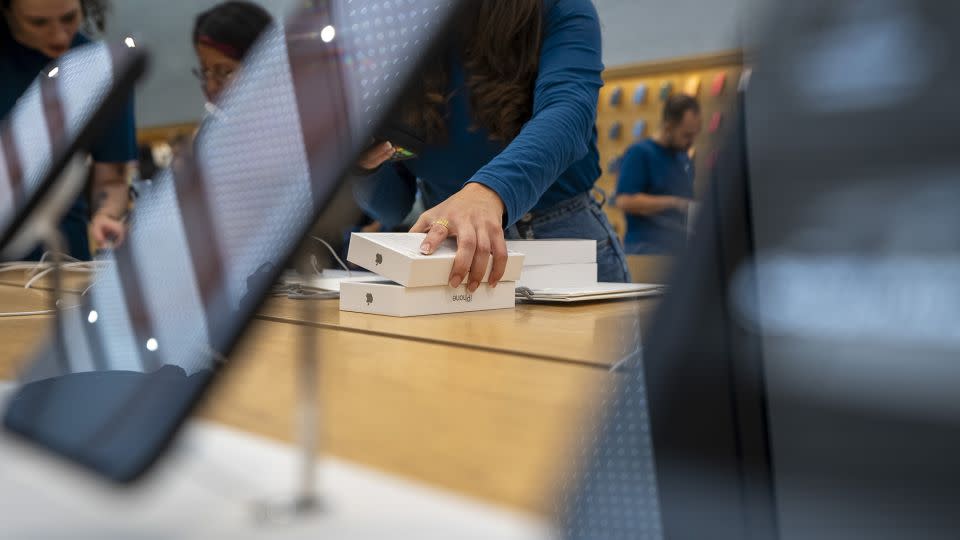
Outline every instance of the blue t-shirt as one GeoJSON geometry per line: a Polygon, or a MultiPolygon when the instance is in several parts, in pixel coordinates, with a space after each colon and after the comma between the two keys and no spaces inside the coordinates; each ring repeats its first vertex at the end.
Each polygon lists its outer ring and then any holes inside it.
{"type": "MultiPolygon", "coordinates": [[[[52,59],[37,50],[24,46],[11,37],[7,23],[0,18],[0,85],[0,119],[4,118],[13,108],[19,98],[52,59]]],[[[118,163],[131,161],[137,158],[136,136],[132,96],[121,116],[114,120],[91,150],[93,161],[100,163],[118,163]]],[[[85,195],[81,195],[61,222],[59,227],[64,237],[70,255],[81,260],[90,259],[87,225],[90,211],[85,195]]],[[[86,37],[77,33],[71,45],[72,49],[91,42],[86,37]]],[[[35,260],[39,258],[43,250],[39,247],[28,257],[35,260]]]]}
{"type": "MultiPolygon", "coordinates": [[[[693,199],[694,168],[687,152],[670,149],[660,145],[650,138],[631,147],[623,158],[616,191],[617,195],[624,194],[642,194],[679,197],[693,199]]],[[[670,253],[682,246],[686,236],[686,214],[677,210],[669,210],[654,216],[626,215],[627,230],[624,242],[629,252],[658,253],[670,253]]]]}
{"type": "Polygon", "coordinates": [[[601,33],[597,13],[591,0],[558,0],[546,3],[545,29],[533,99],[533,116],[509,144],[491,141],[485,129],[474,129],[468,88],[464,84],[467,76],[461,62],[455,62],[450,72],[451,90],[455,91],[448,108],[447,137],[443,143],[428,145],[416,159],[386,165],[376,174],[360,180],[355,187],[358,203],[388,229],[400,223],[411,210],[415,198],[414,179],[419,178],[425,205],[430,208],[442,202],[471,182],[483,184],[497,192],[506,206],[506,224],[511,225],[532,210],[545,209],[590,190],[600,175],[595,124],[599,91],[602,86],[601,33]]]}

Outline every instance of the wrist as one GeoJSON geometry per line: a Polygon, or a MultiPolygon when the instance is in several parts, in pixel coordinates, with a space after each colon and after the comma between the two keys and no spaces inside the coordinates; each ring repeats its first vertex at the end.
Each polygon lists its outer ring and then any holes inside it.
{"type": "Polygon", "coordinates": [[[481,197],[490,201],[492,205],[494,205],[502,215],[506,212],[506,206],[499,194],[491,188],[483,184],[475,182],[471,182],[464,186],[463,190],[468,193],[476,194],[481,197]]]}

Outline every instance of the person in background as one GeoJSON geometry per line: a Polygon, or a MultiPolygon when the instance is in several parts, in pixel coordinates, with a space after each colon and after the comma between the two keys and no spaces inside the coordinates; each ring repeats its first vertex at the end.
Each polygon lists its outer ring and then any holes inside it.
{"type": "Polygon", "coordinates": [[[204,95],[209,103],[215,104],[226,86],[239,69],[244,58],[261,34],[272,22],[272,17],[265,9],[255,3],[242,1],[229,1],[217,5],[210,9],[199,14],[195,20],[192,36],[193,45],[200,67],[194,70],[194,74],[201,82],[204,95]]]}
{"type": "Polygon", "coordinates": [[[503,276],[507,258],[506,239],[580,238],[597,240],[598,279],[609,282],[629,282],[629,274],[621,244],[592,192],[600,173],[595,124],[599,90],[602,86],[601,31],[596,9],[590,0],[473,0],[457,45],[436,59],[421,76],[421,90],[406,108],[403,121],[425,138],[424,148],[416,158],[400,162],[390,161],[395,149],[390,141],[373,146],[359,159],[355,192],[362,207],[390,230],[408,214],[416,195],[416,178],[427,209],[411,230],[428,234],[420,250],[429,255],[448,237],[457,237],[458,250],[448,285],[477,290],[492,254],[493,266],[488,283],[494,286],[503,276]]]}
{"type": "MultiPolygon", "coordinates": [[[[241,67],[243,60],[261,34],[272,22],[272,17],[264,8],[254,3],[242,1],[227,1],[201,13],[196,17],[192,36],[193,44],[200,67],[194,70],[194,74],[201,82],[204,95],[210,105],[216,106],[228,84],[241,67]]],[[[353,227],[336,236],[331,236],[332,223],[327,223],[322,219],[313,229],[311,237],[323,237],[335,251],[341,251],[344,256],[351,232],[377,232],[381,230],[380,224],[371,219],[365,218],[353,227]]],[[[316,257],[319,266],[328,267],[333,265],[334,260],[326,249],[309,241],[296,260],[296,267],[301,273],[310,274],[314,271],[311,255],[316,257]]],[[[353,203],[351,201],[337,201],[337,204],[353,203]]]]}
{"type": "Polygon", "coordinates": [[[684,95],[669,97],[663,109],[662,128],[650,138],[634,145],[626,152],[622,163],[613,204],[626,213],[627,230],[624,242],[626,253],[670,255],[683,246],[686,238],[688,210],[694,195],[694,167],[688,153],[701,129],[700,106],[694,98],[684,95]]]}
{"type": "MultiPolygon", "coordinates": [[[[41,71],[51,62],[72,48],[91,43],[84,31],[103,32],[109,4],[102,0],[0,0],[0,118],[5,117],[41,71]]],[[[90,237],[100,246],[116,245],[123,241],[126,229],[123,221],[129,207],[129,183],[137,153],[132,96],[122,115],[109,126],[91,152],[93,164],[89,192],[93,203],[84,195],[78,198],[60,224],[59,228],[64,238],[68,254],[82,260],[91,259],[90,237]]],[[[37,248],[29,258],[36,260],[42,255],[42,248],[37,248]]]]}

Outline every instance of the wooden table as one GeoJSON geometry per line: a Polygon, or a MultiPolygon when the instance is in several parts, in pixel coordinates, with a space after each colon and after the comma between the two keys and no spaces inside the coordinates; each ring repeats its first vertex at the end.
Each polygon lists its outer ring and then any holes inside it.
{"type": "MultiPolygon", "coordinates": [[[[626,301],[573,306],[518,305],[518,309],[405,319],[340,312],[337,301],[270,299],[230,361],[232,365],[200,411],[203,417],[288,442],[295,437],[296,361],[304,339],[313,342],[319,369],[322,450],[343,458],[476,497],[543,515],[552,513],[558,486],[571,478],[582,441],[589,441],[604,399],[613,390],[616,376],[609,373],[610,365],[639,346],[639,324],[653,310],[654,300],[626,301]]],[[[0,319],[0,338],[6,345],[0,357],[0,377],[9,377],[14,365],[43,334],[50,317],[0,319]]],[[[0,311],[43,305],[42,293],[22,290],[22,280],[0,281],[0,311]]],[[[83,280],[67,281],[69,290],[83,290],[83,280]]]]}
{"type": "MultiPolygon", "coordinates": [[[[5,314],[0,319],[0,374],[0,380],[8,380],[14,378],[21,364],[46,336],[53,319],[48,313],[54,306],[52,293],[46,290],[34,289],[25,289],[21,286],[0,286],[0,313],[5,314]],[[13,313],[23,313],[23,316],[8,316],[13,313]]],[[[60,304],[68,309],[77,303],[77,295],[68,294],[60,304]]]]}
{"type": "Polygon", "coordinates": [[[657,304],[654,300],[596,303],[577,305],[555,305],[519,304],[516,309],[419,317],[399,318],[339,311],[338,300],[319,301],[313,314],[306,315],[299,305],[300,300],[270,299],[260,311],[259,318],[270,321],[309,325],[314,327],[439,344],[464,349],[502,353],[543,360],[562,361],[598,366],[609,366],[636,349],[639,344],[639,322],[646,319],[657,304]]]}

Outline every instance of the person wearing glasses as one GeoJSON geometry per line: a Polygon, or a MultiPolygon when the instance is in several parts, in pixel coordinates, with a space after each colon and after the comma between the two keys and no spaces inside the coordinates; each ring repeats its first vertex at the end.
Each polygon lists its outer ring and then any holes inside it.
{"type": "MultiPolygon", "coordinates": [[[[192,39],[199,66],[193,69],[193,73],[201,83],[209,112],[216,111],[218,102],[224,90],[241,68],[242,62],[259,37],[273,21],[271,15],[257,4],[241,1],[227,1],[199,14],[195,20],[192,39]]],[[[381,230],[380,224],[371,219],[364,219],[354,227],[345,231],[343,235],[329,236],[333,223],[325,223],[322,217],[310,235],[327,238],[332,249],[342,252],[345,259],[345,248],[351,231],[377,232],[381,230]]],[[[303,275],[313,272],[313,257],[324,267],[332,266],[334,262],[327,250],[309,243],[297,258],[295,266],[303,275]]],[[[352,201],[338,201],[338,204],[352,204],[352,201]]],[[[330,217],[336,223],[337,218],[330,217]]]]}
{"type": "MultiPolygon", "coordinates": [[[[92,42],[85,33],[95,34],[103,31],[109,4],[102,0],[0,0],[0,114],[4,118],[13,108],[21,95],[50,63],[71,49],[92,42]]],[[[91,258],[90,241],[91,237],[99,246],[116,245],[123,241],[126,229],[123,221],[129,207],[129,183],[137,153],[132,96],[121,116],[109,126],[91,150],[92,166],[90,192],[78,198],[59,225],[68,255],[85,261],[91,258]]],[[[43,249],[39,247],[27,258],[35,260],[42,256],[43,249]]]]}
{"type": "Polygon", "coordinates": [[[272,17],[265,9],[254,3],[242,1],[230,1],[219,4],[196,17],[193,32],[193,45],[199,64],[199,68],[194,68],[193,73],[201,82],[204,95],[208,102],[215,105],[226,86],[239,69],[243,59],[261,34],[272,23],[272,17]]]}

